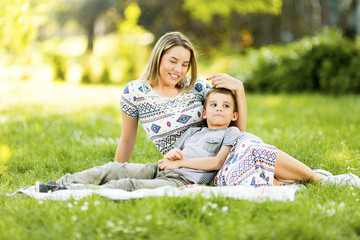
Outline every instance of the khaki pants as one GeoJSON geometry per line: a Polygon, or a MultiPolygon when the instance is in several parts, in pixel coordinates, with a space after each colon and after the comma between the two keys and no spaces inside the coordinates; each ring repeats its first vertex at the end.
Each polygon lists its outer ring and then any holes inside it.
{"type": "Polygon", "coordinates": [[[84,189],[88,188],[95,189],[103,188],[114,189],[121,189],[129,191],[146,188],[155,188],[165,186],[171,186],[178,187],[190,184],[193,184],[180,174],[174,172],[170,170],[159,170],[158,164],[150,163],[143,164],[131,163],[125,163],[109,162],[109,163],[72,174],[67,174],[55,181],[57,184],[64,185],[69,189],[84,189]]]}

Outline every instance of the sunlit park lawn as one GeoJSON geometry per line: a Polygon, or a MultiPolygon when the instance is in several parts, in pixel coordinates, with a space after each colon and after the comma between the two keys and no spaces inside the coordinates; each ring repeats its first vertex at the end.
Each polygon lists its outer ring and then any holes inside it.
{"type": "MultiPolygon", "coordinates": [[[[360,237],[360,190],[349,187],[330,186],[308,183],[306,189],[297,193],[294,202],[252,202],[218,197],[209,199],[187,197],[183,198],[169,197],[150,198],[122,201],[114,201],[96,195],[77,201],[39,201],[23,195],[6,196],[22,187],[32,185],[38,180],[44,181],[57,178],[68,172],[75,172],[112,161],[121,131],[121,114],[119,103],[122,87],[110,86],[84,86],[56,83],[58,84],[7,83],[1,82],[0,87],[0,154],[1,160],[0,193],[0,239],[220,239],[356,239],[360,237]]],[[[277,95],[247,94],[248,106],[248,118],[247,131],[258,135],[265,141],[291,154],[313,168],[322,168],[337,174],[351,172],[360,175],[360,96],[329,97],[317,94],[277,95]]],[[[131,162],[142,162],[159,160],[160,155],[140,127],[131,162]]]]}

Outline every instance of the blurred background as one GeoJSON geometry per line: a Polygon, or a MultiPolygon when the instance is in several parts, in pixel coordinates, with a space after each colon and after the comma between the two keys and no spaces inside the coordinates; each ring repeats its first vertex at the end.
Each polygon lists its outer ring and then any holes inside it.
{"type": "Polygon", "coordinates": [[[261,92],[318,92],[332,94],[360,94],[360,0],[157,0],[7,0],[2,2],[0,9],[0,81],[22,81],[47,82],[59,81],[77,84],[111,84],[122,85],[141,76],[152,48],[159,37],[168,31],[181,31],[190,38],[196,47],[198,55],[200,79],[218,72],[225,72],[246,82],[248,91],[261,92]]]}

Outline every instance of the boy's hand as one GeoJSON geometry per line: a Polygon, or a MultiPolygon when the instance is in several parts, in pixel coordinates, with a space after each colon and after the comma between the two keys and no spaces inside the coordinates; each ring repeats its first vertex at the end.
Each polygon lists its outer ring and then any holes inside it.
{"type": "Polygon", "coordinates": [[[162,159],[158,161],[159,167],[160,169],[165,170],[170,170],[179,168],[179,161],[176,161],[168,160],[164,158],[165,159],[162,159]]]}
{"type": "Polygon", "coordinates": [[[164,155],[164,159],[172,161],[181,160],[182,160],[184,156],[181,150],[177,148],[173,148],[175,149],[172,149],[167,153],[164,155]]]}

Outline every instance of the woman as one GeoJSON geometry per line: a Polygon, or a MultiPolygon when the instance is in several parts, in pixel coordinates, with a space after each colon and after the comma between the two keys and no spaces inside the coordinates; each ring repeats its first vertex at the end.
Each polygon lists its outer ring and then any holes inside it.
{"type": "Polygon", "coordinates": [[[173,145],[183,132],[191,126],[201,125],[202,119],[203,104],[207,91],[211,88],[205,81],[197,80],[197,64],[194,49],[191,43],[185,36],[178,32],[170,32],[161,37],[156,44],[152,52],[143,76],[140,79],[132,81],[125,86],[121,99],[122,119],[122,132],[115,156],[115,161],[120,162],[129,162],[134,146],[137,133],[137,125],[139,121],[150,138],[162,154],[164,154],[173,148],[173,145]],[[190,69],[191,77],[185,76],[190,69]]]}
{"type": "MultiPolygon", "coordinates": [[[[122,119],[122,132],[115,156],[115,161],[120,163],[129,162],[136,139],[138,122],[139,121],[152,141],[162,154],[166,154],[185,130],[192,126],[201,125],[203,118],[203,105],[205,96],[210,87],[206,82],[197,79],[197,64],[194,49],[190,41],[182,34],[178,32],[170,32],[160,38],[153,49],[144,73],[140,79],[132,81],[125,86],[121,99],[122,119]],[[190,78],[185,75],[191,70],[190,78]]],[[[266,149],[262,152],[261,140],[253,135],[244,132],[246,128],[247,108],[245,93],[242,82],[226,74],[221,73],[210,76],[207,80],[211,82],[214,87],[225,88],[235,91],[237,110],[239,117],[235,124],[243,133],[243,139],[247,139],[247,153],[250,149],[253,157],[259,159],[263,154],[271,156],[266,167],[259,168],[259,164],[249,164],[245,166],[245,176],[242,176],[243,172],[242,165],[234,168],[228,168],[235,162],[247,161],[247,155],[243,159],[237,157],[244,155],[242,147],[235,147],[226,161],[227,169],[220,169],[217,179],[222,178],[222,185],[229,185],[231,181],[225,180],[222,174],[241,175],[240,181],[235,181],[236,184],[249,184],[249,175],[251,179],[250,184],[256,174],[255,182],[259,179],[265,179],[259,185],[283,185],[283,179],[290,180],[306,180],[321,181],[322,175],[315,172],[299,161],[274,147],[266,145],[266,149]]],[[[237,145],[242,145],[240,140],[237,145]]],[[[326,171],[325,174],[332,175],[326,171]]]]}

